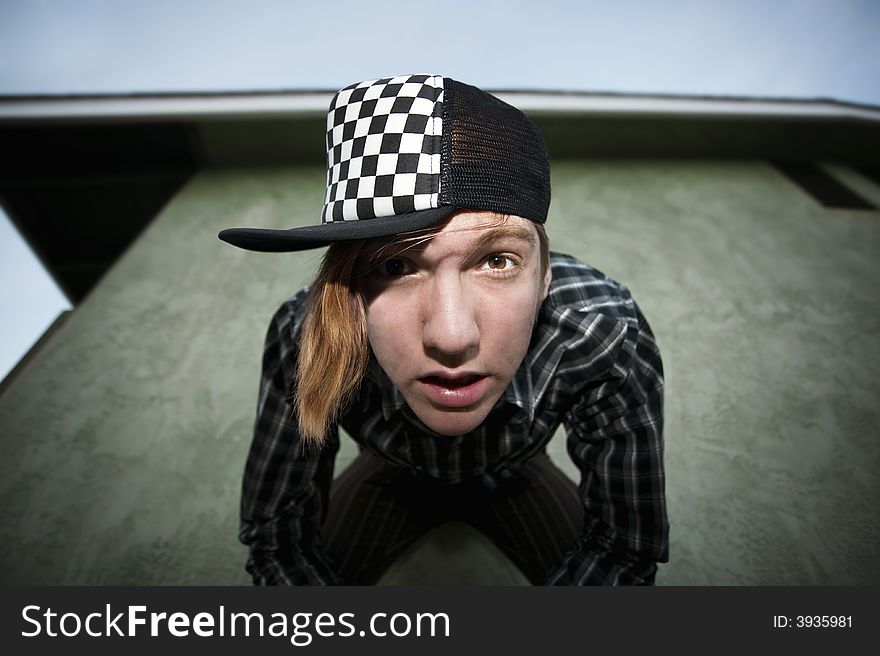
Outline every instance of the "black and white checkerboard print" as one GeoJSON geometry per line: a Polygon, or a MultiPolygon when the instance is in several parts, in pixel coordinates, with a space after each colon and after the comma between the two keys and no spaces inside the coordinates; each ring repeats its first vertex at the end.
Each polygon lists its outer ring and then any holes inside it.
{"type": "Polygon", "coordinates": [[[442,132],[443,77],[428,75],[409,75],[363,82],[341,90],[331,104],[327,123],[328,185],[321,222],[366,219],[396,215],[437,207],[440,182],[440,144],[442,132]]]}

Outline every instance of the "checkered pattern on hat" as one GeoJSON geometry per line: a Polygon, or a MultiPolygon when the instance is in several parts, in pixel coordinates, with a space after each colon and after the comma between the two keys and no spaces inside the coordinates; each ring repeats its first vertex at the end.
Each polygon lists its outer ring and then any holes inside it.
{"type": "Polygon", "coordinates": [[[331,104],[327,124],[328,180],[322,219],[326,223],[392,216],[438,207],[442,132],[443,77],[431,75],[407,75],[362,82],[338,91],[331,104]]]}

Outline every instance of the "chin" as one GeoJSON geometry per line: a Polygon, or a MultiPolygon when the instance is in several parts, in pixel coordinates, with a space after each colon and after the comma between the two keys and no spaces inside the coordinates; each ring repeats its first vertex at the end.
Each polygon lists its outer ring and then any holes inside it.
{"type": "Polygon", "coordinates": [[[460,436],[477,428],[485,419],[491,406],[485,409],[479,408],[466,411],[446,411],[433,408],[421,408],[414,411],[421,421],[429,428],[435,432],[444,436],[451,437],[460,436]]]}

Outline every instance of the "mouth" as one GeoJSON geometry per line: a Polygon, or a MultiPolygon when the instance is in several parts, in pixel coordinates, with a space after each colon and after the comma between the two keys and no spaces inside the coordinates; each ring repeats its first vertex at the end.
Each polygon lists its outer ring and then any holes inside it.
{"type": "Polygon", "coordinates": [[[425,395],[432,404],[442,409],[461,409],[474,405],[482,399],[488,389],[490,380],[488,376],[477,374],[465,374],[456,376],[430,375],[419,378],[418,383],[425,395]]]}
{"type": "Polygon", "coordinates": [[[472,384],[484,377],[474,374],[470,374],[457,377],[447,377],[435,375],[426,376],[420,379],[422,381],[428,384],[444,387],[451,389],[458,389],[472,384]]]}

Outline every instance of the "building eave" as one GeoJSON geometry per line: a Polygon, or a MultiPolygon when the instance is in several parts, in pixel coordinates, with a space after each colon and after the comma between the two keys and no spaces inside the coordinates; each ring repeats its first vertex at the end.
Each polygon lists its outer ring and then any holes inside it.
{"type": "MultiPolygon", "coordinates": [[[[63,96],[0,96],[0,121],[5,122],[191,120],[252,120],[318,116],[324,114],[333,94],[329,91],[304,91],[300,92],[261,92],[63,96]]],[[[880,122],[880,107],[841,102],[829,99],[790,99],[695,96],[645,95],[521,91],[495,91],[498,97],[530,114],[541,115],[571,115],[625,117],[727,118],[853,120],[880,122]]]]}

